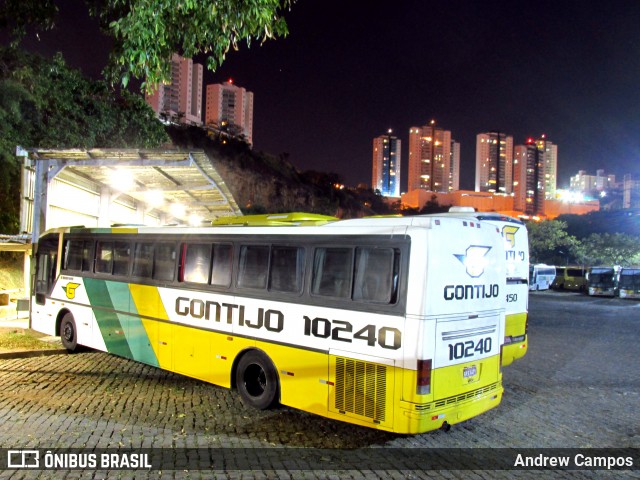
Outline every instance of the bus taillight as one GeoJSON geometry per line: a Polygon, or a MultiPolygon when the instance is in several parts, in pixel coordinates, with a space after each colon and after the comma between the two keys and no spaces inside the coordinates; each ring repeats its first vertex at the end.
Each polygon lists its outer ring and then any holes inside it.
{"type": "Polygon", "coordinates": [[[432,360],[430,359],[423,360],[418,358],[417,363],[417,388],[416,393],[422,395],[426,394],[430,394],[430,389],[432,366],[432,360]]]}

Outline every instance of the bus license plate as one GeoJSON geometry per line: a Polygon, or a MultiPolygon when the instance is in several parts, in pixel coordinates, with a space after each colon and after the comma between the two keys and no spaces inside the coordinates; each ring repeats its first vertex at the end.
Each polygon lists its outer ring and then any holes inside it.
{"type": "Polygon", "coordinates": [[[464,367],[463,372],[463,378],[468,378],[475,377],[477,374],[477,367],[475,365],[468,367],[464,367]]]}

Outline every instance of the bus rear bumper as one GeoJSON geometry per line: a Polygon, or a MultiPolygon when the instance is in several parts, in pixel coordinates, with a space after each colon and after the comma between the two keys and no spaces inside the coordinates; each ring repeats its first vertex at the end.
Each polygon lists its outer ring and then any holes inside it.
{"type": "Polygon", "coordinates": [[[397,424],[398,428],[396,432],[401,433],[416,434],[436,430],[447,424],[451,425],[462,422],[498,406],[502,400],[503,389],[501,381],[474,391],[443,399],[431,403],[421,404],[400,401],[400,410],[402,418],[397,424]]]}
{"type": "Polygon", "coordinates": [[[528,339],[525,334],[524,340],[514,342],[514,343],[504,345],[502,355],[502,366],[507,366],[526,355],[528,348],[528,339]]]}

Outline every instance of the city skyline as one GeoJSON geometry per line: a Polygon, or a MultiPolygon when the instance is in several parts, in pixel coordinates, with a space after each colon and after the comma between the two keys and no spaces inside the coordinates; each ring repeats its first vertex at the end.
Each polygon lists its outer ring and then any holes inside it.
{"type": "MultiPolygon", "coordinates": [[[[337,172],[349,184],[370,183],[371,139],[390,128],[408,145],[409,128],[437,119],[460,145],[461,188],[474,189],[475,137],[480,132],[501,131],[513,136],[515,145],[546,134],[558,147],[558,187],[568,185],[570,177],[580,170],[594,171],[604,166],[615,175],[640,174],[640,117],[636,114],[640,101],[636,80],[640,75],[640,29],[640,2],[616,0],[608,4],[565,2],[475,2],[460,0],[436,7],[432,2],[414,1],[392,2],[375,0],[366,4],[310,0],[299,0],[284,15],[289,26],[290,36],[228,53],[225,63],[214,73],[204,70],[204,84],[221,83],[231,78],[255,95],[254,118],[254,149],[277,155],[286,152],[297,169],[337,172]]],[[[82,69],[95,78],[106,62],[109,40],[97,37],[97,21],[72,19],[61,19],[59,32],[44,32],[39,43],[32,39],[26,45],[47,55],[60,50],[71,65],[82,69]]],[[[203,56],[192,59],[204,64],[203,56]]]]}

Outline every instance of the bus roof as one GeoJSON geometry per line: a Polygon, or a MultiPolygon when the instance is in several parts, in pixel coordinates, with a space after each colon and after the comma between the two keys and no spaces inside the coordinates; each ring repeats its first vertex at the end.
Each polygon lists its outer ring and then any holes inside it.
{"type": "Polygon", "coordinates": [[[270,227],[277,227],[269,233],[278,234],[287,234],[291,235],[301,233],[328,234],[342,228],[344,234],[362,234],[366,233],[383,234],[399,234],[398,228],[405,230],[410,227],[429,228],[442,224],[448,224],[459,222],[464,226],[475,228],[481,228],[481,222],[472,217],[466,218],[454,215],[445,215],[433,214],[402,217],[367,217],[355,219],[337,220],[327,220],[334,217],[316,218],[290,217],[290,222],[273,218],[258,218],[256,222],[232,222],[200,227],[176,226],[154,226],[120,225],[106,228],[94,227],[63,227],[46,230],[43,235],[55,233],[93,234],[102,233],[127,234],[140,234],[144,233],[185,235],[196,234],[226,233],[263,234],[270,227]],[[368,232],[362,231],[364,227],[372,229],[368,232]]]}

